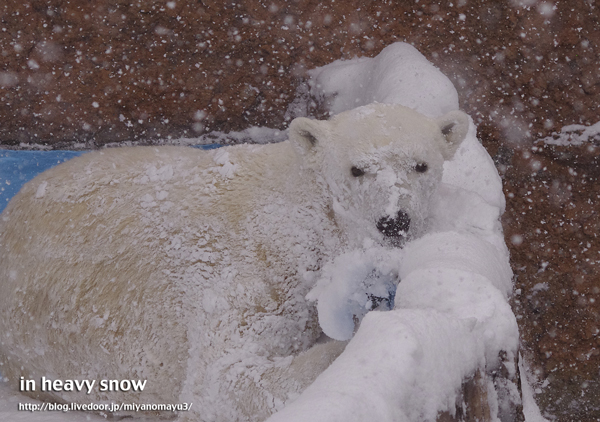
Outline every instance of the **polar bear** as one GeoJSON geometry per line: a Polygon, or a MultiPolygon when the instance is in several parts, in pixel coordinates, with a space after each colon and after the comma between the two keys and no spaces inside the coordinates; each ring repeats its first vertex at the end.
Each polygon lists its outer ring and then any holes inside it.
{"type": "Polygon", "coordinates": [[[339,114],[326,122],[297,117],[290,125],[288,141],[265,145],[236,145],[209,151],[183,147],[142,147],[105,149],[80,156],[45,172],[25,185],[4,211],[0,223],[0,373],[16,388],[21,378],[38,382],[26,393],[50,401],[108,403],[193,403],[193,408],[179,417],[205,421],[261,421],[300,393],[343,349],[345,342],[316,342],[321,334],[313,305],[305,299],[323,265],[344,251],[360,247],[367,240],[392,248],[426,231],[429,201],[441,179],[444,160],[450,159],[466,135],[469,123],[466,114],[455,110],[435,121],[403,106],[374,104],[339,114]],[[53,380],[96,380],[90,391],[42,390],[41,377],[53,380]],[[143,392],[118,385],[102,390],[102,380],[146,380],[143,392]]]}

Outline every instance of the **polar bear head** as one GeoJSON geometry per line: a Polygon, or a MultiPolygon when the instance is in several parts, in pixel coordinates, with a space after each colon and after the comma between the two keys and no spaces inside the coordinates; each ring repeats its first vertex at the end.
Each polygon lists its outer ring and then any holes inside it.
{"type": "Polygon", "coordinates": [[[351,240],[361,243],[368,238],[387,245],[400,246],[405,240],[422,234],[425,230],[431,198],[441,180],[444,160],[450,160],[466,136],[469,126],[468,116],[460,111],[453,111],[435,121],[407,107],[397,105],[373,104],[338,114],[329,121],[320,121],[297,117],[290,125],[290,140],[300,154],[305,167],[315,171],[334,212],[336,222],[351,240]]]}

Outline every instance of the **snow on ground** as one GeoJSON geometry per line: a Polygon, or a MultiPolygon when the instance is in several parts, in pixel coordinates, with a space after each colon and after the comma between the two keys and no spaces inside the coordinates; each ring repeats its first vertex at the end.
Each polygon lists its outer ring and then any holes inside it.
{"type": "MultiPolygon", "coordinates": [[[[453,160],[445,165],[443,183],[436,195],[435,206],[431,213],[429,233],[399,249],[390,251],[370,244],[341,256],[328,265],[311,296],[317,303],[323,330],[334,338],[350,338],[354,332],[354,316],[363,319],[343,354],[296,400],[268,421],[389,421],[434,420],[439,411],[453,410],[463,380],[481,369],[495,367],[500,350],[515,356],[518,346],[518,327],[508,302],[512,287],[512,274],[499,220],[505,205],[501,182],[491,159],[477,139],[472,122],[470,131],[453,160]],[[374,297],[387,299],[379,303],[372,302],[374,297]],[[366,312],[378,305],[380,311],[366,312]]],[[[327,98],[332,114],[373,102],[398,103],[414,108],[424,114],[435,117],[458,108],[458,96],[450,81],[410,45],[398,43],[385,48],[377,58],[338,61],[310,72],[312,93],[327,98]]],[[[103,420],[97,415],[17,412],[17,402],[33,402],[1,386],[0,394],[0,418],[27,421],[58,421],[103,420]]],[[[5,201],[33,173],[30,167],[13,163],[11,167],[0,165],[0,177],[5,201]]],[[[543,421],[524,376],[525,414],[528,422],[543,421]]],[[[252,142],[265,136],[264,130],[254,129],[243,134],[252,142]]],[[[11,152],[1,152],[0,164],[7,163],[16,156],[11,152]]],[[[502,404],[492,396],[491,405],[495,413],[502,404]]],[[[65,158],[51,157],[52,164],[65,158]]]]}
{"type": "Polygon", "coordinates": [[[561,131],[545,138],[541,139],[541,141],[549,145],[554,145],[563,146],[574,145],[576,146],[581,145],[586,142],[595,141],[600,141],[600,122],[598,122],[593,125],[587,126],[576,124],[564,126],[561,131]]]}
{"type": "Polygon", "coordinates": [[[522,381],[523,411],[526,422],[550,422],[545,418],[543,417],[535,401],[535,393],[532,386],[536,381],[534,376],[531,372],[524,359],[520,359],[519,364],[519,369],[522,377],[522,381]]]}

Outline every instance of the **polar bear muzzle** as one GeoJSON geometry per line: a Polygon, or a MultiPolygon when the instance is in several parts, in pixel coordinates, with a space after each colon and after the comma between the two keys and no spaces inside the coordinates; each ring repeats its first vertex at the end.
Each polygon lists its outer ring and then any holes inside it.
{"type": "Polygon", "coordinates": [[[408,232],[411,220],[408,214],[401,210],[400,209],[394,218],[387,216],[381,218],[377,223],[377,228],[383,235],[391,240],[394,246],[399,246],[400,242],[404,239],[408,232]]]}

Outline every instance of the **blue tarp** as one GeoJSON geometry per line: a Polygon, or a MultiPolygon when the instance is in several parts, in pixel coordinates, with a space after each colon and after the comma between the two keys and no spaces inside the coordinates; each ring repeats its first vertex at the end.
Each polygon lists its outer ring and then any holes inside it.
{"type": "Polygon", "coordinates": [[[0,150],[0,212],[5,208],[9,201],[20,189],[26,182],[32,179],[38,174],[54,166],[84,153],[83,151],[22,151],[0,150]]]}
{"type": "MultiPolygon", "coordinates": [[[[0,213],[5,208],[9,201],[20,189],[26,182],[32,179],[38,174],[54,166],[86,152],[87,151],[22,151],[0,150],[0,213]]],[[[214,144],[208,145],[196,146],[202,149],[212,149],[217,148],[222,145],[214,144]]]]}

